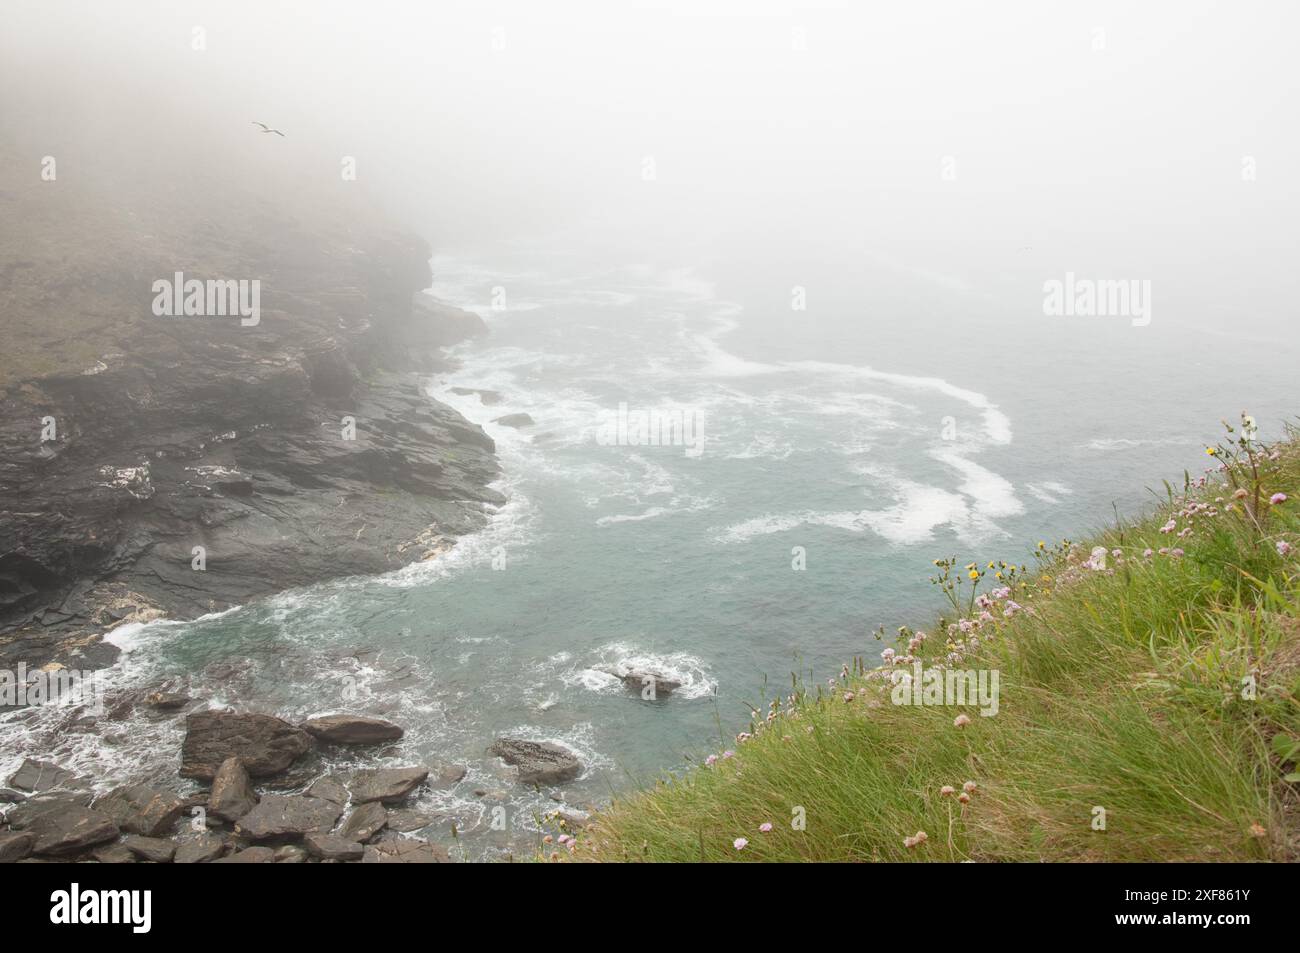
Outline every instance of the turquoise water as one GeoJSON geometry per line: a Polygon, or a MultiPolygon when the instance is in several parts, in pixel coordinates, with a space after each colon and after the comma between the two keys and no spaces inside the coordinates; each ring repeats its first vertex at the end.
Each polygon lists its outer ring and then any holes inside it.
{"type": "MultiPolygon", "coordinates": [[[[508,500],[484,530],[437,559],[382,577],[331,582],[194,622],[130,626],[113,636],[127,651],[115,677],[138,685],[179,677],[200,698],[294,718],[344,709],[386,715],[409,729],[401,745],[379,756],[393,764],[463,762],[470,774],[454,788],[422,794],[417,805],[434,818],[425,835],[448,842],[453,823],[470,858],[533,845],[537,814],[560,807],[581,809],[729,745],[751,711],[787,688],[794,672],[808,684],[833,676],[851,655],[878,653],[875,626],[926,622],[937,603],[927,578],[934,557],[1025,559],[1035,539],[1077,535],[1150,499],[1143,487],[1198,463],[1218,416],[1240,410],[1228,385],[1209,393],[1196,369],[1209,360],[1198,339],[1159,331],[1138,339],[1128,327],[1021,327],[986,304],[965,302],[967,321],[943,320],[945,295],[913,298],[914,317],[906,321],[854,312],[849,289],[837,305],[791,311],[788,282],[719,264],[717,275],[517,251],[497,259],[436,258],[434,294],[482,313],[492,333],[453,351],[459,369],[429,381],[429,393],[481,424],[497,440],[508,500]],[[483,749],[500,734],[551,740],[572,748],[586,765],[582,777],[556,791],[524,790],[483,749]],[[629,668],[651,668],[684,683],[672,696],[645,702],[615,677],[629,668]],[[656,446],[617,437],[620,404],[633,422],[655,413],[683,439],[656,446]],[[535,425],[517,430],[491,422],[512,412],[532,415],[535,425]],[[507,805],[508,830],[491,831],[487,811],[498,802],[507,805]],[[1146,375],[1148,364],[1185,364],[1182,374],[1146,375]],[[491,389],[495,403],[450,388],[491,389]]],[[[94,735],[57,735],[34,727],[17,746],[109,778],[175,778],[178,722],[143,718],[94,735]]],[[[1239,379],[1262,422],[1289,412],[1284,354],[1239,379]]]]}

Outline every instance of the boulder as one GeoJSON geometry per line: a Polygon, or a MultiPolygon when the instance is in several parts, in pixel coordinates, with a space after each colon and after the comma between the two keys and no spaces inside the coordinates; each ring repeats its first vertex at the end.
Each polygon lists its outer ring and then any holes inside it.
{"type": "Polygon", "coordinates": [[[169,840],[132,834],[125,837],[121,846],[125,847],[129,852],[143,860],[158,863],[167,863],[171,861],[177,849],[177,845],[169,840]]]}
{"type": "Polygon", "coordinates": [[[256,841],[279,839],[296,839],[308,833],[330,832],[343,810],[340,805],[322,799],[300,795],[270,795],[263,797],[259,804],[241,818],[235,825],[236,832],[256,841]]]}
{"type": "Polygon", "coordinates": [[[17,790],[30,793],[42,792],[68,786],[74,781],[76,776],[71,772],[63,769],[54,764],[27,758],[9,780],[9,785],[17,790]]]}
{"type": "Polygon", "coordinates": [[[528,413],[513,413],[494,419],[493,422],[503,426],[519,429],[536,425],[534,420],[528,413]]]}
{"type": "Polygon", "coordinates": [[[130,785],[115,789],[95,802],[93,808],[108,815],[123,831],[148,837],[158,837],[169,833],[184,810],[184,800],[174,793],[157,789],[146,785],[130,785]]]}
{"type": "Polygon", "coordinates": [[[249,775],[241,760],[235,756],[224,760],[213,779],[207,809],[209,813],[220,819],[232,822],[239,820],[256,806],[258,799],[253,789],[249,775]]]}
{"type": "Polygon", "coordinates": [[[386,804],[399,802],[405,798],[428,778],[428,769],[414,768],[383,768],[361,770],[354,773],[348,783],[353,804],[362,804],[373,801],[379,801],[386,804]]]}
{"type": "Polygon", "coordinates": [[[103,844],[91,851],[91,856],[96,862],[104,864],[113,864],[136,863],[137,857],[122,843],[103,844]]]}
{"type": "Polygon", "coordinates": [[[221,857],[210,862],[215,864],[226,863],[275,863],[275,852],[268,847],[254,846],[225,857],[221,857]]]}
{"type": "Polygon", "coordinates": [[[295,864],[306,863],[309,858],[308,852],[298,845],[292,844],[288,844],[280,847],[275,850],[275,863],[284,864],[295,864]]]}
{"type": "Polygon", "coordinates": [[[343,805],[347,804],[349,797],[346,787],[334,777],[324,776],[314,781],[304,792],[308,796],[318,797],[334,803],[343,805]]]}
{"type": "Polygon", "coordinates": [[[35,835],[29,832],[0,831],[0,863],[14,863],[28,856],[37,842],[35,835]]]}
{"type": "Polygon", "coordinates": [[[440,786],[451,786],[460,782],[467,775],[467,767],[463,765],[440,765],[434,771],[435,782],[440,786]]]}
{"type": "Polygon", "coordinates": [[[444,847],[416,839],[404,838],[396,838],[364,848],[362,863],[451,863],[449,851],[444,847]]]}
{"type": "Polygon", "coordinates": [[[31,799],[9,811],[8,822],[13,830],[28,832],[36,838],[31,852],[38,854],[64,856],[77,853],[96,844],[115,839],[119,833],[119,828],[108,814],[88,808],[76,797],[47,797],[31,799]]]}
{"type": "Polygon", "coordinates": [[[377,744],[399,740],[404,733],[401,727],[382,719],[349,715],[332,715],[306,720],[300,727],[321,742],[332,744],[364,745],[377,744]]]}
{"type": "Polygon", "coordinates": [[[387,812],[380,801],[372,801],[359,805],[346,820],[338,832],[339,836],[347,840],[357,842],[366,842],[383,828],[387,822],[387,812]]]}
{"type": "Polygon", "coordinates": [[[6,788],[0,788],[0,804],[11,803],[9,804],[20,803],[27,799],[27,795],[17,791],[6,788]]]}
{"type": "Polygon", "coordinates": [[[206,833],[183,841],[177,845],[173,862],[179,864],[207,863],[219,858],[225,850],[225,844],[221,838],[206,833]]]}
{"type": "Polygon", "coordinates": [[[336,834],[320,833],[312,833],[304,836],[303,844],[309,853],[322,860],[349,861],[360,860],[365,850],[360,843],[354,842],[336,834]]]}
{"type": "Polygon", "coordinates": [[[251,778],[270,777],[285,771],[297,759],[313,747],[312,736],[282,720],[270,715],[214,710],[191,713],[186,720],[186,737],[182,746],[180,776],[207,781],[213,780],[222,763],[231,757],[239,757],[251,778]]]}
{"type": "Polygon", "coordinates": [[[158,691],[151,693],[144,698],[144,704],[152,709],[160,711],[175,711],[188,705],[192,699],[185,694],[173,692],[158,691]]]}
{"type": "Polygon", "coordinates": [[[403,833],[407,833],[423,829],[437,822],[440,818],[409,809],[388,811],[386,826],[388,830],[403,833]]]}
{"type": "Polygon", "coordinates": [[[582,764],[572,752],[556,744],[518,739],[498,739],[487,751],[516,768],[517,779],[521,782],[531,784],[558,784],[574,779],[582,772],[582,764]]]}

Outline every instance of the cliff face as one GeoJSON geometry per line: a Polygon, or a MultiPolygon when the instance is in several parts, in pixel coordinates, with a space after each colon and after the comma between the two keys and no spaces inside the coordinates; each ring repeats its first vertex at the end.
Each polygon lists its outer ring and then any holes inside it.
{"type": "Polygon", "coordinates": [[[385,571],[418,560],[478,525],[502,498],[486,485],[497,476],[493,442],[476,426],[419,393],[419,373],[437,366],[439,347],[483,331],[481,320],[423,295],[431,280],[426,245],[353,210],[284,211],[232,190],[221,215],[152,195],[104,202],[69,187],[60,192],[0,187],[0,212],[18,227],[0,246],[3,335],[16,344],[0,367],[0,665],[58,663],[89,668],[113,657],[98,635],[115,622],[159,614],[189,617],[326,577],[385,571]],[[187,278],[260,281],[260,321],[249,327],[236,316],[156,316],[153,281],[171,279],[177,270],[187,278]]]}

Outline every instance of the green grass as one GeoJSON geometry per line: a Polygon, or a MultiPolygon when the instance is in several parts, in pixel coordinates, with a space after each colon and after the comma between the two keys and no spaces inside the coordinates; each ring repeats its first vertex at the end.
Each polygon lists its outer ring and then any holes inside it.
{"type": "MultiPolygon", "coordinates": [[[[999,712],[983,718],[975,707],[894,705],[889,671],[855,660],[834,687],[807,691],[800,685],[726,757],[615,801],[555,859],[609,861],[1285,861],[1300,858],[1300,794],[1294,761],[1300,754],[1300,457],[1295,429],[1273,448],[1243,441],[1241,429],[1231,430],[1213,457],[1228,464],[1202,487],[1186,479],[1150,517],[1118,524],[1083,544],[1040,545],[1036,570],[980,561],[977,581],[954,559],[936,561],[935,585],[949,600],[948,610],[914,653],[927,669],[957,651],[952,667],[999,672],[999,712]],[[1005,598],[997,599],[973,646],[954,624],[979,593],[1008,583],[1022,611],[1004,618],[1005,598]],[[1105,569],[1087,565],[1095,547],[1105,547],[1105,569]],[[977,786],[964,805],[956,797],[968,780],[977,786]],[[1273,506],[1268,497],[1281,490],[1291,498],[1273,506]],[[904,846],[920,830],[927,836],[919,845],[904,846]],[[1188,516],[1189,503],[1211,508],[1188,516]],[[962,728],[953,723],[964,712],[971,722],[962,728]],[[1159,531],[1172,516],[1174,532],[1159,531]],[[1296,548],[1283,555],[1279,540],[1296,548]]],[[[895,650],[904,657],[914,633],[904,627],[895,650]]]]}

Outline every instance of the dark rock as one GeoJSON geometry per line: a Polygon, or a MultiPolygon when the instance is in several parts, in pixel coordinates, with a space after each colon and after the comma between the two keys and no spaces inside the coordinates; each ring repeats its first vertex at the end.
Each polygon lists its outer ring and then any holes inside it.
{"type": "Polygon", "coordinates": [[[2,831],[0,835],[0,863],[14,863],[28,856],[36,844],[36,836],[29,832],[2,831]]]}
{"type": "Polygon", "coordinates": [[[360,745],[377,744],[399,740],[403,735],[403,729],[390,722],[376,718],[347,715],[332,715],[306,720],[300,727],[320,741],[332,744],[353,744],[360,745]]]}
{"type": "Polygon", "coordinates": [[[221,838],[208,834],[201,834],[195,837],[181,841],[177,846],[173,862],[179,864],[207,863],[219,858],[225,850],[225,843],[221,838]]]}
{"type": "Polygon", "coordinates": [[[113,843],[100,846],[91,851],[91,856],[96,862],[106,864],[120,864],[137,862],[137,855],[130,850],[122,843],[113,843]]]}
{"type": "Polygon", "coordinates": [[[387,804],[399,802],[404,799],[428,778],[428,769],[414,768],[382,768],[357,771],[352,776],[349,783],[352,802],[357,805],[377,800],[387,804]]]}
{"type": "Polygon", "coordinates": [[[253,846],[230,855],[216,859],[210,862],[215,864],[228,863],[275,863],[275,853],[271,848],[260,846],[253,846]]]}
{"type": "Polygon", "coordinates": [[[387,822],[387,828],[393,832],[408,833],[424,829],[437,822],[440,818],[410,809],[388,811],[387,822]]]}
{"type": "Polygon", "coordinates": [[[502,416],[493,420],[493,422],[503,426],[520,429],[536,425],[534,420],[528,413],[515,413],[502,416]]]}
{"type": "Polygon", "coordinates": [[[48,762],[43,762],[28,758],[24,760],[21,766],[10,778],[8,783],[12,787],[29,793],[42,792],[68,786],[77,778],[74,774],[48,762]]]}
{"type": "Polygon", "coordinates": [[[501,399],[501,395],[497,392],[492,390],[471,388],[454,386],[448,389],[450,392],[459,396],[468,396],[477,395],[483,405],[488,406],[500,403],[501,399]]]}
{"type": "Polygon", "coordinates": [[[318,798],[296,795],[270,795],[264,796],[259,804],[237,822],[235,826],[236,832],[254,841],[298,838],[307,833],[329,832],[343,811],[340,805],[318,798]]]}
{"type": "Polygon", "coordinates": [[[387,814],[382,804],[378,801],[372,801],[359,805],[346,820],[338,832],[339,836],[350,841],[367,842],[387,824],[387,814]]]}
{"type": "Polygon", "coordinates": [[[86,848],[117,837],[120,831],[109,815],[84,806],[77,797],[48,796],[43,798],[33,798],[11,810],[6,818],[13,830],[30,832],[36,838],[32,853],[61,856],[75,854],[86,848]]]}
{"type": "Polygon", "coordinates": [[[346,787],[339,781],[333,777],[325,776],[314,781],[305,791],[306,795],[320,798],[341,805],[347,804],[349,797],[346,787]]]}
{"type": "Polygon", "coordinates": [[[307,863],[309,855],[304,848],[291,844],[280,846],[275,851],[275,862],[283,864],[292,864],[307,863]]]}
{"type": "Polygon", "coordinates": [[[220,819],[232,822],[237,821],[255,807],[258,801],[248,773],[240,759],[236,757],[231,757],[223,761],[213,779],[207,807],[208,813],[220,819]]]}
{"type": "Polygon", "coordinates": [[[487,751],[516,768],[517,779],[521,782],[531,784],[554,784],[566,782],[580,776],[582,769],[581,763],[573,753],[557,745],[547,742],[537,742],[520,739],[498,739],[487,751]]]}
{"type": "Polygon", "coordinates": [[[262,714],[240,714],[229,711],[213,710],[193,713],[187,717],[187,731],[182,750],[180,776],[212,781],[222,763],[231,757],[239,758],[248,774],[255,778],[272,776],[284,771],[298,758],[312,748],[312,738],[303,731],[276,717],[262,714]]]}
{"type": "Polygon", "coordinates": [[[153,788],[146,785],[131,785],[118,788],[94,802],[95,809],[108,815],[123,831],[149,837],[158,837],[169,833],[184,810],[184,800],[174,793],[153,788]]]}
{"type": "Polygon", "coordinates": [[[27,795],[16,791],[5,788],[0,790],[0,804],[6,803],[11,804],[21,803],[27,799],[27,795]]]}
{"type": "Polygon", "coordinates": [[[365,847],[362,863],[451,863],[449,851],[444,847],[415,839],[405,838],[396,839],[365,847]]]}
{"type": "Polygon", "coordinates": [[[335,834],[321,833],[311,833],[304,836],[303,843],[308,852],[314,856],[323,860],[351,861],[361,859],[364,851],[362,845],[335,834]]]}
{"type": "Polygon", "coordinates": [[[192,701],[190,697],[181,693],[167,692],[154,692],[145,697],[144,702],[148,707],[161,711],[174,711],[184,707],[192,701]]]}
{"type": "Polygon", "coordinates": [[[629,671],[619,676],[627,688],[640,694],[653,685],[655,696],[666,696],[682,686],[681,682],[653,672],[645,671],[629,671]]]}
{"type": "Polygon", "coordinates": [[[123,839],[122,844],[131,853],[144,860],[156,863],[166,863],[171,861],[177,849],[177,845],[169,840],[138,835],[128,835],[123,839]]]}

